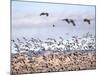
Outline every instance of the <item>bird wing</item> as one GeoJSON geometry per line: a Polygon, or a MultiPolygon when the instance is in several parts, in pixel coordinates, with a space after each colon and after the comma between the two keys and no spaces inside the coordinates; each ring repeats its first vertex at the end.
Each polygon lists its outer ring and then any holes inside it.
{"type": "Polygon", "coordinates": [[[40,13],[40,16],[46,14],[44,13],[40,13]]]}

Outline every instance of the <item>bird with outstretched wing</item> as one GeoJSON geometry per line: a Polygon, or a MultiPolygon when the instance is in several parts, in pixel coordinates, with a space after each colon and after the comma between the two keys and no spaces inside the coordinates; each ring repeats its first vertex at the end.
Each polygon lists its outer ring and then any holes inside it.
{"type": "Polygon", "coordinates": [[[40,12],[40,16],[46,15],[44,16],[48,16],[50,15],[46,12],[47,13],[42,12],[41,14],[40,12]]]}

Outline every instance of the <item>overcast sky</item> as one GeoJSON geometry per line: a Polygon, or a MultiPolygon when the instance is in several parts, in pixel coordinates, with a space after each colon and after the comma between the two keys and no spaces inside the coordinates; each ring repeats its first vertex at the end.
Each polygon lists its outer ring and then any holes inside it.
{"type": "Polygon", "coordinates": [[[19,38],[23,36],[29,37],[44,38],[42,39],[49,37],[58,38],[56,37],[63,36],[65,38],[66,38],[65,34],[68,33],[72,35],[78,35],[84,33],[89,32],[93,34],[95,34],[95,6],[90,6],[76,5],[60,4],[54,4],[42,3],[28,2],[16,1],[12,1],[12,38],[14,38],[19,37],[19,38]],[[65,22],[61,20],[65,18],[70,18],[74,20],[76,24],[75,28],[74,26],[73,28],[72,24],[68,24],[65,22]],[[89,18],[91,20],[91,24],[90,25],[86,23],[83,22],[84,17],[85,18],[89,18]],[[48,12],[49,14],[49,16],[48,17],[44,16],[40,16],[41,11],[42,12],[48,12]],[[55,26],[56,27],[52,27],[53,23],[55,26]]]}

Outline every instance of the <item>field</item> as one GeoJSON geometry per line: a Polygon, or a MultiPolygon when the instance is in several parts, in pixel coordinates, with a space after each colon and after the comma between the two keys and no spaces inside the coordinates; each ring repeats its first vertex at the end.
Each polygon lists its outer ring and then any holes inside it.
{"type": "Polygon", "coordinates": [[[72,36],[71,40],[65,40],[61,37],[58,38],[60,39],[59,41],[53,38],[49,38],[44,41],[40,40],[41,39],[36,39],[34,38],[28,39],[24,37],[23,36],[23,41],[18,38],[16,40],[12,40],[12,49],[15,50],[16,53],[13,53],[12,51],[11,58],[11,73],[12,75],[25,74],[37,73],[46,72],[53,72],[68,71],[85,70],[95,69],[96,67],[96,51],[95,36],[89,33],[86,33],[84,36],[80,37],[76,36],[72,36]]]}
{"type": "Polygon", "coordinates": [[[30,55],[24,53],[18,54],[16,54],[12,55],[12,59],[11,64],[12,72],[11,70],[12,75],[23,74],[35,73],[46,72],[54,72],[58,71],[56,72],[65,71],[69,71],[84,70],[95,69],[96,67],[96,52],[94,51],[76,51],[64,52],[60,51],[62,52],[55,51],[57,52],[49,51],[45,51],[45,53],[44,51],[42,55],[42,52],[39,54],[38,55],[34,54],[34,51],[31,57],[30,56],[30,55]]]}

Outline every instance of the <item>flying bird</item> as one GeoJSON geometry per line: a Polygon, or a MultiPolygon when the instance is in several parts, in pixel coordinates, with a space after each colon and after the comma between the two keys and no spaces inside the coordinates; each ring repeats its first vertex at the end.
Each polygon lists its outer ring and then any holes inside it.
{"type": "Polygon", "coordinates": [[[90,24],[90,20],[86,18],[85,17],[84,22],[88,22],[86,23],[90,24]]]}
{"type": "Polygon", "coordinates": [[[72,23],[74,27],[76,25],[74,21],[75,20],[69,19],[65,18],[67,19],[62,19],[62,21],[66,21],[68,24],[72,23]]]}
{"type": "Polygon", "coordinates": [[[49,14],[47,13],[42,12],[44,13],[40,13],[40,16],[45,15],[45,16],[49,16],[49,14]]]}
{"type": "Polygon", "coordinates": [[[53,27],[55,27],[55,25],[53,23],[53,27]]]}

